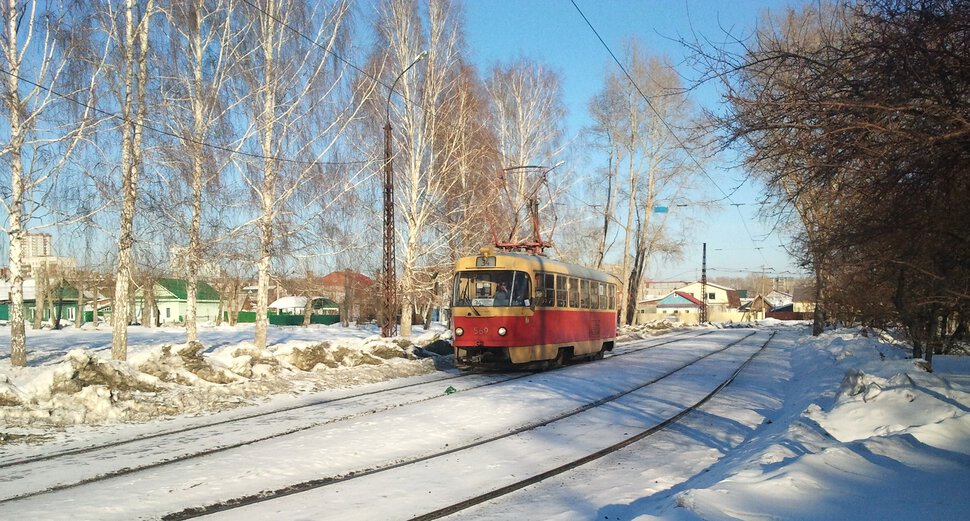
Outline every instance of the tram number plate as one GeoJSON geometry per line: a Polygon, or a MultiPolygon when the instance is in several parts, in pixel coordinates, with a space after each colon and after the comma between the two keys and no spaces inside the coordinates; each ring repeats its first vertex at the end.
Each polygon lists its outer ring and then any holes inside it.
{"type": "Polygon", "coordinates": [[[488,328],[486,327],[477,327],[473,328],[473,333],[476,335],[484,335],[488,333],[488,328]]]}

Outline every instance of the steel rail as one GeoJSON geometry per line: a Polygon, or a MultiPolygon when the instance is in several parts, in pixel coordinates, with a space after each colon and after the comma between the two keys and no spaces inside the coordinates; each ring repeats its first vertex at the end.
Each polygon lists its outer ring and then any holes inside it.
{"type": "MultiPolygon", "coordinates": [[[[740,339],[730,342],[719,349],[712,351],[637,386],[582,405],[573,409],[535,423],[529,424],[491,437],[430,454],[385,465],[307,481],[274,490],[265,490],[258,493],[239,497],[199,507],[192,507],[168,514],[161,518],[166,521],[185,520],[244,507],[275,499],[306,492],[335,484],[400,468],[477,447],[542,427],[614,401],[622,397],[654,384],[699,362],[724,351],[753,336],[756,332],[752,331],[740,339]]],[[[646,349],[687,339],[678,339],[647,347],[646,349]]]]}

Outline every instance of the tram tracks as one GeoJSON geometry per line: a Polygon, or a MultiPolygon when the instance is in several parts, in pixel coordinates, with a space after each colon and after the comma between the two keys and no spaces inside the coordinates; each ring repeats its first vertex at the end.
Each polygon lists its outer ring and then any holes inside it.
{"type": "Polygon", "coordinates": [[[743,363],[725,380],[695,403],[662,421],[623,440],[595,452],[545,471],[515,482],[418,516],[413,517],[408,521],[429,521],[457,513],[478,505],[498,498],[565,473],[619,451],[667,428],[677,422],[685,416],[695,411],[713,398],[736,379],[739,374],[761,353],[765,350],[775,335],[773,331],[763,345],[743,363]]]}
{"type": "MultiPolygon", "coordinates": [[[[534,375],[530,372],[515,374],[487,374],[465,373],[400,385],[336,398],[317,400],[297,405],[233,417],[111,442],[9,461],[0,462],[0,468],[7,474],[27,474],[43,472],[49,481],[42,488],[18,491],[9,483],[5,487],[9,495],[0,498],[0,506],[6,503],[61,491],[174,464],[202,458],[241,447],[295,434],[311,429],[445,396],[440,390],[442,383],[452,383],[462,392],[509,382],[534,375]],[[241,440],[229,443],[220,440],[220,434],[227,429],[252,432],[241,440]],[[98,460],[97,470],[84,474],[84,461],[98,460]],[[164,445],[176,439],[181,452],[163,451],[164,445]],[[322,406],[327,406],[327,414],[317,417],[322,406]],[[367,403],[368,398],[376,400],[378,405],[367,403]],[[328,410],[335,405],[342,406],[337,410],[328,410]],[[411,394],[401,397],[402,390],[411,394]],[[389,401],[384,401],[386,397],[394,397],[389,401]],[[83,476],[78,477],[79,467],[83,476]]],[[[667,336],[658,342],[648,339],[628,343],[632,348],[620,350],[611,357],[628,355],[647,349],[704,336],[713,331],[706,331],[699,334],[685,333],[667,336]]]]}
{"type": "MultiPolygon", "coordinates": [[[[499,434],[426,455],[357,471],[315,479],[273,490],[265,490],[260,493],[171,513],[162,518],[167,520],[188,519],[211,514],[224,513],[274,500],[317,490],[322,488],[397,470],[468,451],[534,431],[583,414],[649,387],[694,365],[726,351],[750,338],[756,332],[751,332],[743,337],[669,370],[634,387],[617,392],[567,411],[499,434]]],[[[773,337],[774,333],[726,379],[695,403],[649,428],[636,433],[621,441],[553,468],[514,482],[414,517],[412,519],[434,519],[455,513],[571,470],[628,446],[669,426],[705,403],[727,386],[757,355],[765,349],[773,337]]]]}

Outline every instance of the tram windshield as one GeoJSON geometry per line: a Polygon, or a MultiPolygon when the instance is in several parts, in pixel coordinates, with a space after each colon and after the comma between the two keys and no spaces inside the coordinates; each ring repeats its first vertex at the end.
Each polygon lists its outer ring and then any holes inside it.
{"type": "Polygon", "coordinates": [[[531,306],[531,279],[528,273],[519,271],[502,271],[490,270],[488,271],[465,271],[457,273],[455,282],[453,300],[455,306],[531,306]]]}

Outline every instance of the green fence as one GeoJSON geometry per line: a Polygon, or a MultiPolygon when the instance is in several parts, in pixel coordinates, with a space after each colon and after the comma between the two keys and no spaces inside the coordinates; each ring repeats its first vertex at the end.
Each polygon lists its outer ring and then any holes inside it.
{"type": "MultiPolygon", "coordinates": [[[[286,314],[268,314],[269,323],[273,325],[290,326],[295,326],[302,325],[304,320],[304,315],[286,314]]],[[[310,316],[310,323],[327,325],[334,324],[340,321],[339,315],[319,315],[315,314],[310,316]]],[[[237,316],[237,323],[255,323],[256,319],[256,312],[248,311],[240,311],[237,316]]],[[[224,320],[229,321],[228,312],[224,312],[224,320]]]]}

